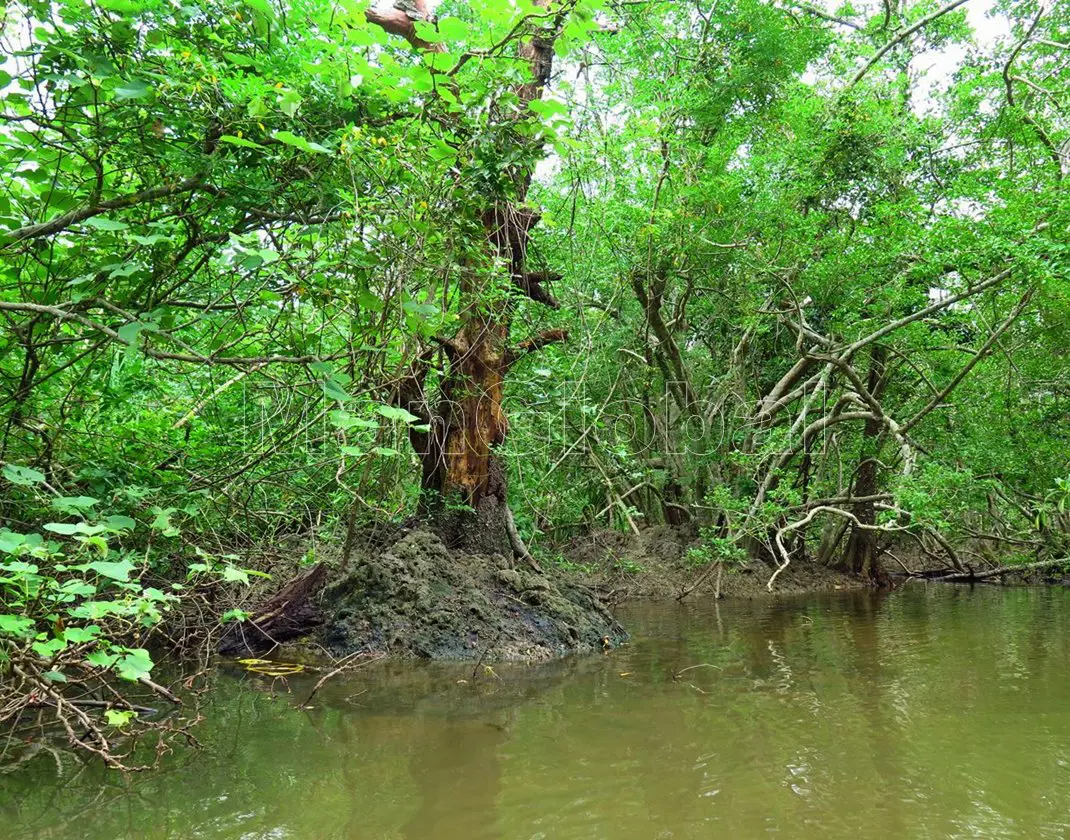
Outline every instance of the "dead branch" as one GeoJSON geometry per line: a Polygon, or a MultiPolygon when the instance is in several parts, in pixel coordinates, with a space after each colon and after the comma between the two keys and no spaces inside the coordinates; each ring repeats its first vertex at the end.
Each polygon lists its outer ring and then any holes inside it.
{"type": "Polygon", "coordinates": [[[1020,573],[1042,569],[1070,565],[1070,556],[1054,559],[1015,566],[1002,566],[995,569],[982,572],[968,571],[930,579],[939,582],[966,582],[984,580],[1007,574],[1020,573]]]}
{"type": "Polygon", "coordinates": [[[543,332],[516,345],[507,352],[505,364],[507,369],[517,362],[522,357],[552,344],[567,341],[569,337],[568,329],[554,328],[543,332]]]}

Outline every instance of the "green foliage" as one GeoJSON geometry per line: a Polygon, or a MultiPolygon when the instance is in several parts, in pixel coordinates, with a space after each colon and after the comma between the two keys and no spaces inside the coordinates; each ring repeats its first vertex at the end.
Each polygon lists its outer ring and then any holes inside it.
{"type": "MultiPolygon", "coordinates": [[[[0,530],[0,574],[0,632],[12,646],[27,647],[53,667],[61,663],[67,668],[79,661],[107,670],[114,670],[122,679],[135,680],[147,675],[154,665],[146,650],[121,644],[115,640],[135,638],[161,621],[165,612],[179,600],[176,594],[139,582],[132,556],[120,547],[108,544],[123,532],[111,525],[79,523],[47,523],[43,530],[73,537],[61,543],[34,532],[28,533],[0,530]]],[[[13,655],[11,647],[3,647],[3,655],[9,658],[13,655]]]]}
{"type": "MultiPolygon", "coordinates": [[[[507,421],[496,438],[525,534],[552,545],[583,529],[689,523],[703,535],[690,561],[738,563],[754,550],[812,555],[820,530],[849,516],[881,529],[987,541],[1049,555],[1065,549],[1068,520],[1070,254],[1065,179],[1068,10],[997,3],[1007,32],[978,44],[961,9],[902,37],[936,5],[845,5],[842,25],[805,7],[759,1],[523,4],[446,0],[415,34],[442,51],[423,51],[366,19],[365,5],[321,0],[165,3],[159,0],[11,0],[2,15],[0,84],[0,412],[0,551],[5,556],[0,656],[77,657],[129,680],[151,668],[142,640],[197,587],[247,586],[266,573],[236,548],[277,543],[286,534],[335,533],[346,512],[400,521],[418,509],[427,442],[444,429],[422,406],[481,386],[450,376],[469,359],[453,337],[474,326],[495,330],[507,421]],[[517,251],[562,305],[554,311],[522,295],[487,220],[520,198],[542,221],[517,251]],[[544,96],[521,96],[532,68],[513,58],[522,41],[548,38],[558,59],[544,96]],[[508,347],[553,330],[570,343],[512,354],[508,347]],[[937,52],[957,68],[926,82],[923,68],[937,52]]],[[[424,496],[425,509],[471,512],[468,499],[424,496]]],[[[224,622],[248,618],[241,606],[225,605],[224,622]]]]}

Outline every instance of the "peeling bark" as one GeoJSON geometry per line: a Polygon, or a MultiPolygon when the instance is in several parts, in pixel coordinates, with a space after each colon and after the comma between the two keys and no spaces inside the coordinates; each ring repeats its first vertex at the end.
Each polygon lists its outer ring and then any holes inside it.
{"type": "MultiPolygon", "coordinates": [[[[410,437],[423,462],[423,513],[437,523],[448,544],[503,552],[513,551],[523,559],[526,552],[507,508],[504,472],[494,450],[504,442],[509,426],[502,406],[506,371],[520,356],[566,337],[564,330],[552,330],[510,348],[512,302],[490,311],[475,272],[463,273],[461,327],[453,337],[436,339],[445,352],[449,366],[440,384],[439,402],[431,410],[423,393],[425,362],[398,388],[398,402],[424,421],[430,432],[413,432],[410,437]]],[[[494,202],[482,215],[489,257],[507,266],[514,289],[525,297],[556,309],[560,305],[545,287],[559,276],[546,272],[526,271],[528,236],[542,216],[524,203],[532,174],[530,170],[516,173],[515,200],[494,202]]],[[[553,42],[562,20],[518,45],[519,56],[528,62],[532,78],[516,89],[521,106],[541,96],[552,72],[553,42]]],[[[415,49],[442,50],[442,45],[430,45],[416,36],[415,21],[432,19],[424,0],[400,0],[390,12],[368,11],[368,20],[406,39],[415,49]]],[[[548,7],[548,0],[534,0],[536,6],[548,7]]]]}

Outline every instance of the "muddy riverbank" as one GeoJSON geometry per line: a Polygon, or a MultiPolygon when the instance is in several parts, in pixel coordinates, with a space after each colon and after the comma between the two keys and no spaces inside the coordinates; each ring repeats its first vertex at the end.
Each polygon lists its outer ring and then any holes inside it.
{"type": "MultiPolygon", "coordinates": [[[[540,553],[540,565],[450,548],[437,533],[420,527],[382,526],[361,535],[347,561],[320,545],[321,564],[297,579],[297,598],[270,589],[262,590],[250,620],[232,629],[220,649],[225,653],[262,652],[281,642],[297,641],[339,657],[359,652],[441,660],[482,661],[543,661],[571,654],[604,651],[627,639],[627,632],[609,611],[613,605],[631,599],[692,600],[715,598],[762,599],[867,588],[865,581],[832,568],[797,559],[778,573],[771,592],[768,584],[778,566],[758,558],[719,567],[702,556],[702,542],[692,528],[659,526],[634,534],[597,530],[540,553]]],[[[984,578],[985,583],[1066,583],[1065,572],[1055,569],[984,578]]],[[[894,587],[906,580],[904,569],[885,557],[885,568],[894,587]]],[[[275,580],[291,580],[292,572],[276,572],[275,580]]]]}

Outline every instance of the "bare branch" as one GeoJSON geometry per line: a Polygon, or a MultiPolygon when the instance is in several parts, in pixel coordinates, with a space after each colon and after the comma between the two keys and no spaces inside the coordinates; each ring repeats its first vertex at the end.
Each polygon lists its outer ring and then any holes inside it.
{"type": "Polygon", "coordinates": [[[569,335],[567,330],[558,328],[548,330],[520,343],[507,352],[505,365],[507,369],[525,355],[539,350],[551,344],[567,341],[569,335]]]}

